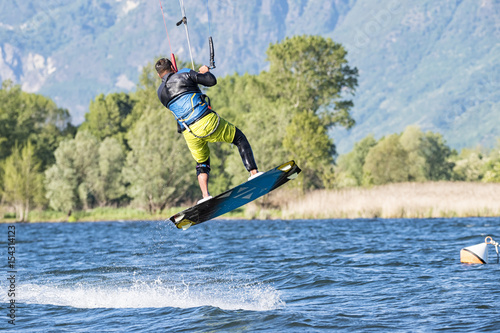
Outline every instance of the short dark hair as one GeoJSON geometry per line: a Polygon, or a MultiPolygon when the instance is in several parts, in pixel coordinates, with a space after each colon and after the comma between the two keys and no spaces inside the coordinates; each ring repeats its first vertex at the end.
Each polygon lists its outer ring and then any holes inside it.
{"type": "Polygon", "coordinates": [[[165,71],[170,72],[173,70],[171,68],[172,64],[170,60],[165,58],[162,58],[158,60],[155,65],[155,68],[158,74],[161,74],[165,72],[165,71]]]}

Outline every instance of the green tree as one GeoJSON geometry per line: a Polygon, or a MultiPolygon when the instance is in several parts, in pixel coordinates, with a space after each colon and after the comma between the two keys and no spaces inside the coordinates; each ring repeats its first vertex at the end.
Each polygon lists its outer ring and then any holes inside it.
{"type": "Polygon", "coordinates": [[[14,206],[17,220],[23,222],[27,220],[30,209],[40,198],[43,191],[43,177],[40,171],[40,162],[38,162],[34,153],[34,149],[29,141],[21,151],[15,145],[12,153],[6,160],[4,166],[4,175],[3,198],[6,202],[14,206]]]}
{"type": "Polygon", "coordinates": [[[485,173],[483,180],[483,182],[491,182],[500,183],[500,161],[497,160],[489,166],[487,171],[485,173]]]}
{"type": "Polygon", "coordinates": [[[415,181],[420,181],[431,180],[435,181],[444,180],[450,180],[454,164],[450,162],[453,152],[446,144],[441,134],[431,132],[423,133],[418,126],[408,126],[402,134],[400,140],[403,146],[408,153],[410,180],[415,181]]]}
{"type": "Polygon", "coordinates": [[[484,153],[479,149],[462,149],[459,155],[453,158],[454,165],[452,179],[460,181],[481,181],[485,174],[488,160],[484,153]]]}
{"type": "Polygon", "coordinates": [[[406,150],[408,159],[407,163],[408,173],[408,181],[414,181],[421,182],[426,180],[426,167],[427,169],[426,160],[426,156],[424,156],[422,151],[424,139],[424,134],[418,126],[408,126],[405,130],[400,136],[399,140],[402,146],[406,150]]]}
{"type": "Polygon", "coordinates": [[[152,110],[145,111],[143,116],[138,120],[128,134],[128,140],[131,150],[128,154],[125,166],[123,171],[124,177],[130,184],[128,188],[128,195],[134,199],[135,203],[151,212],[157,212],[174,205],[187,199],[188,195],[187,191],[195,181],[196,175],[194,171],[194,164],[182,136],[177,133],[174,119],[166,116],[167,109],[156,106],[156,113],[152,110]]]}
{"type": "Polygon", "coordinates": [[[364,176],[363,171],[363,167],[367,156],[371,148],[375,146],[377,142],[372,134],[371,134],[355,144],[352,151],[339,157],[337,161],[336,176],[336,185],[340,187],[349,187],[362,185],[364,176]]]}
{"type": "Polygon", "coordinates": [[[93,135],[86,131],[79,131],[75,138],[63,141],[55,152],[56,163],[46,171],[46,180],[47,198],[51,207],[56,210],[63,211],[67,211],[80,208],[87,209],[91,207],[96,201],[95,188],[95,183],[99,176],[99,141],[93,135]]]}
{"type": "Polygon", "coordinates": [[[77,207],[78,203],[78,196],[75,189],[78,187],[78,177],[76,173],[75,163],[73,157],[76,147],[73,139],[68,139],[62,142],[54,153],[56,161],[57,162],[45,171],[45,180],[46,196],[49,201],[49,206],[55,210],[67,212],[77,207]]]}
{"type": "Polygon", "coordinates": [[[28,141],[33,145],[35,155],[37,159],[41,164],[41,169],[44,170],[50,165],[54,163],[54,158],[53,153],[57,147],[60,141],[67,137],[72,137],[76,130],[70,123],[70,116],[68,111],[57,107],[53,101],[41,95],[33,94],[22,92],[19,85],[14,85],[11,81],[7,80],[2,82],[2,86],[0,90],[0,161],[9,156],[16,142],[21,146],[25,146],[28,141]]]}
{"type": "MultiPolygon", "coordinates": [[[[346,97],[353,94],[357,84],[358,70],[348,65],[346,57],[347,53],[341,45],[319,36],[296,36],[270,46],[267,52],[270,68],[268,73],[263,73],[262,78],[268,85],[267,97],[282,103],[287,103],[289,107],[288,119],[300,119],[304,121],[305,127],[291,121],[283,139],[283,145],[292,155],[304,157],[311,155],[310,149],[317,143],[316,139],[320,138],[325,140],[323,145],[327,147],[325,153],[335,154],[335,146],[326,134],[328,129],[333,126],[338,125],[348,128],[354,126],[354,120],[350,114],[350,110],[354,103],[346,97]],[[304,140],[314,141],[298,143],[297,136],[304,140]],[[311,129],[314,129],[315,135],[310,135],[311,129]]],[[[332,186],[333,172],[333,154],[330,158],[321,157],[318,161],[306,161],[302,158],[296,157],[313,168],[304,173],[304,182],[311,182],[306,187],[315,188],[332,186]]],[[[286,119],[280,126],[286,126],[286,119]]]]}
{"type": "Polygon", "coordinates": [[[335,153],[335,148],[332,140],[328,137],[325,126],[321,126],[321,120],[316,116],[303,112],[295,115],[286,130],[287,134],[283,141],[284,147],[296,157],[297,162],[302,168],[302,188],[307,189],[325,187],[330,187],[333,183],[333,156],[335,153]]]}
{"type": "Polygon", "coordinates": [[[346,95],[353,94],[357,84],[358,69],[349,67],[346,57],[347,52],[342,45],[320,36],[295,36],[291,38],[286,38],[279,43],[270,45],[267,51],[267,55],[270,66],[269,72],[265,77],[266,82],[270,83],[269,90],[275,97],[282,98],[297,111],[310,110],[318,115],[324,126],[340,125],[349,128],[354,125],[354,121],[349,112],[353,104],[351,100],[345,99],[346,95]]]}
{"type": "Polygon", "coordinates": [[[122,171],[126,157],[121,144],[117,139],[109,137],[100,142],[98,153],[99,157],[98,162],[98,174],[93,184],[94,194],[97,205],[102,206],[108,205],[111,202],[117,202],[125,195],[126,191],[123,178],[122,171]]]}
{"type": "Polygon", "coordinates": [[[428,131],[422,139],[421,149],[421,153],[424,157],[426,161],[425,176],[426,179],[435,181],[444,180],[451,180],[454,164],[450,159],[457,153],[447,145],[441,134],[437,133],[433,133],[428,131]]]}
{"type": "Polygon", "coordinates": [[[101,141],[108,137],[115,137],[126,146],[126,143],[124,139],[128,123],[124,120],[131,114],[134,104],[134,102],[130,95],[123,93],[113,93],[106,96],[102,94],[98,96],[90,103],[89,112],[85,114],[85,122],[81,125],[80,130],[87,130],[100,141],[101,141]]]}
{"type": "Polygon", "coordinates": [[[495,182],[500,183],[500,139],[498,139],[496,147],[491,151],[488,157],[488,161],[485,166],[486,170],[483,180],[483,182],[495,182]]]}
{"type": "Polygon", "coordinates": [[[106,138],[103,142],[99,142],[97,138],[87,131],[79,131],[75,138],[63,141],[55,152],[56,163],[46,171],[46,181],[47,197],[52,208],[59,211],[67,211],[80,208],[87,209],[96,206],[104,206],[112,202],[116,202],[125,195],[125,189],[122,171],[125,159],[125,154],[119,141],[115,138],[106,138]]]}
{"type": "Polygon", "coordinates": [[[365,163],[363,169],[365,179],[364,180],[364,184],[370,185],[368,184],[378,185],[396,182],[404,182],[410,180],[408,152],[404,148],[400,142],[400,135],[394,134],[380,140],[369,152],[366,157],[365,163]]]}
{"type": "Polygon", "coordinates": [[[79,131],[74,139],[75,145],[75,150],[73,156],[74,165],[78,179],[78,184],[77,191],[80,203],[85,210],[86,210],[92,207],[95,201],[95,182],[99,175],[99,168],[98,164],[99,158],[99,140],[89,132],[85,131],[79,131]]]}

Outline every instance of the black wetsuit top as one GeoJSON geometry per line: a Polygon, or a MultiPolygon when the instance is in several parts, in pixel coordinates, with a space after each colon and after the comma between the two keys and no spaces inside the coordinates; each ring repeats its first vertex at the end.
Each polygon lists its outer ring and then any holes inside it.
{"type": "Polygon", "coordinates": [[[203,74],[187,69],[183,69],[176,73],[170,73],[164,76],[162,82],[157,91],[159,99],[164,106],[170,109],[178,121],[179,125],[183,127],[183,123],[190,125],[203,117],[210,112],[198,84],[201,84],[208,87],[213,86],[217,83],[216,77],[212,73],[208,72],[203,74]]]}

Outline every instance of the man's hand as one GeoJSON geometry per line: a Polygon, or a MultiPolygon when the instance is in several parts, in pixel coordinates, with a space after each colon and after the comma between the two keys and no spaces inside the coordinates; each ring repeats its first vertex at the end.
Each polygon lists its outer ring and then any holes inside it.
{"type": "Polygon", "coordinates": [[[199,68],[199,73],[204,74],[208,72],[209,72],[209,70],[208,66],[204,65],[199,68]]]}

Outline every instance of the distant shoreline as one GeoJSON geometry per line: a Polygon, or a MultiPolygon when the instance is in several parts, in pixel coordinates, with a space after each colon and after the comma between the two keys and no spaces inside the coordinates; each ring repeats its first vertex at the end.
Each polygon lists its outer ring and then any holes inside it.
{"type": "MultiPolygon", "coordinates": [[[[278,190],[265,197],[220,217],[220,219],[343,219],[370,218],[439,218],[462,217],[500,217],[500,183],[442,182],[427,182],[425,183],[401,183],[378,186],[370,188],[350,188],[330,190],[320,190],[304,193],[294,189],[286,188],[278,190]]],[[[115,221],[143,221],[166,220],[175,213],[188,207],[172,207],[157,214],[151,214],[141,209],[104,207],[86,211],[77,211],[69,217],[65,213],[49,211],[32,211],[28,222],[92,222],[115,221]]],[[[14,223],[16,219],[6,218],[2,215],[1,223],[14,223]]]]}

